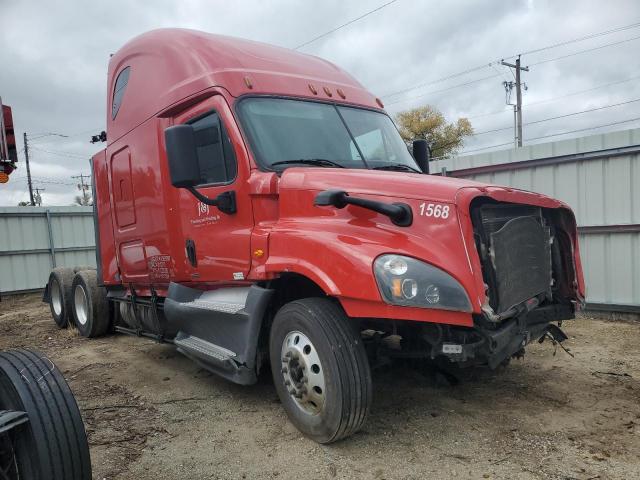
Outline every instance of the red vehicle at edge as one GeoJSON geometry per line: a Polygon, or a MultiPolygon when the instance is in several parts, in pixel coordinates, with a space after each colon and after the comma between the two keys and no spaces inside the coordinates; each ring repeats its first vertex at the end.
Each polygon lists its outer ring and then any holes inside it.
{"type": "Polygon", "coordinates": [[[566,339],[555,323],[573,317],[584,296],[575,220],[568,205],[536,193],[429,175],[425,142],[415,141],[412,158],[380,101],[340,68],[321,59],[261,43],[186,30],[168,29],[149,32],[130,41],[110,59],[107,110],[107,147],[92,158],[98,254],[98,271],[58,269],[52,273],[45,296],[60,327],[73,320],[84,336],[97,336],[112,329],[171,343],[202,366],[240,384],[253,384],[263,366],[270,364],[277,392],[292,422],[306,435],[323,444],[348,436],[363,425],[372,397],[370,366],[382,359],[407,356],[445,360],[463,366],[483,364],[494,368],[543,335],[566,339]]]}
{"type": "Polygon", "coordinates": [[[6,183],[9,179],[9,175],[15,170],[17,161],[17,151],[13,121],[12,110],[10,106],[2,104],[2,100],[0,97],[0,183],[6,183]]]}
{"type": "MultiPolygon", "coordinates": [[[[90,453],[83,421],[75,399],[62,373],[50,359],[37,352],[23,349],[0,350],[0,478],[7,480],[29,479],[34,480],[91,480],[91,468],[90,453]]],[[[0,184],[5,183],[16,167],[17,155],[11,106],[3,105],[0,98],[0,184]]],[[[12,334],[2,330],[0,337],[12,334]]]]}

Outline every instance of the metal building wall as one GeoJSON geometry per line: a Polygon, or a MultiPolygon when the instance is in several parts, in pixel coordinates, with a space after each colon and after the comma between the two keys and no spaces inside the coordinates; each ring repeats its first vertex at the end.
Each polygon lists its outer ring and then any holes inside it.
{"type": "Polygon", "coordinates": [[[592,309],[640,312],[640,129],[632,129],[508,150],[435,161],[433,172],[441,172],[443,168],[452,176],[539,192],[562,200],[571,206],[576,215],[580,234],[580,246],[587,289],[587,302],[592,309]]]}
{"type": "Polygon", "coordinates": [[[0,207],[0,293],[17,292],[43,288],[47,281],[51,269],[56,266],[77,266],[82,265],[95,266],[95,239],[92,207],[0,207]]]}

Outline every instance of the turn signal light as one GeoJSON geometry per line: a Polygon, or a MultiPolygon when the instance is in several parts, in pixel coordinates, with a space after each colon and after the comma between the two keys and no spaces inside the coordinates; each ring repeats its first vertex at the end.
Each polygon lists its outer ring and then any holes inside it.
{"type": "Polygon", "coordinates": [[[392,281],[392,289],[391,287],[393,297],[398,298],[402,298],[402,280],[399,278],[394,278],[392,281]]]}

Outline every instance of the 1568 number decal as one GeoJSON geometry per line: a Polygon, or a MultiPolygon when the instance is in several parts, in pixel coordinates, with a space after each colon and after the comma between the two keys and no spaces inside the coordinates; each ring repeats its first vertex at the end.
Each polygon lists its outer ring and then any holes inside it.
{"type": "Polygon", "coordinates": [[[449,217],[450,211],[450,206],[436,203],[430,203],[422,202],[419,207],[421,216],[440,218],[445,219],[449,217]]]}

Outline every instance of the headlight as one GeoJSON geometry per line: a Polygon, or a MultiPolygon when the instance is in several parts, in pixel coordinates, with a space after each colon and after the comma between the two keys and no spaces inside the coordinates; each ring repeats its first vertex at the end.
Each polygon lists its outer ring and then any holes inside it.
{"type": "Polygon", "coordinates": [[[389,304],[470,312],[472,311],[471,303],[463,287],[450,275],[438,268],[424,262],[405,256],[387,254],[377,258],[374,263],[375,276],[383,299],[389,304]]]}

